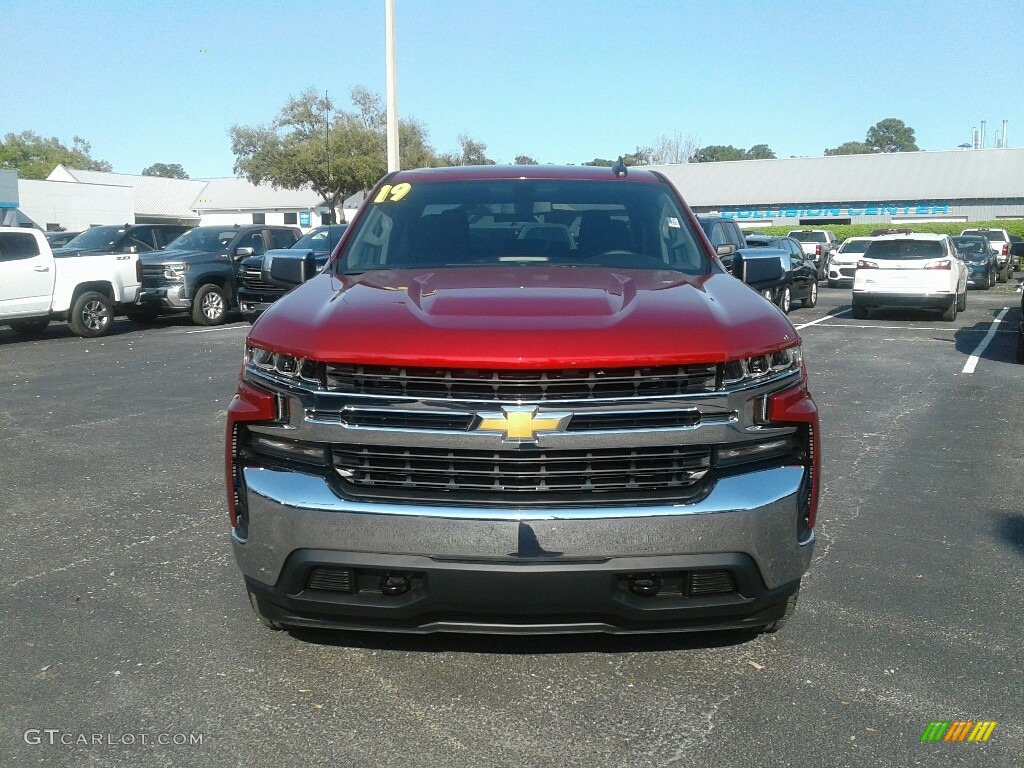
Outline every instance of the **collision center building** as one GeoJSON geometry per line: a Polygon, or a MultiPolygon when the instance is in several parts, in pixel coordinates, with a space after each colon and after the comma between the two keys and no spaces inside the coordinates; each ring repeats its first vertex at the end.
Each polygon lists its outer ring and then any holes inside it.
{"type": "Polygon", "coordinates": [[[737,220],[741,226],[788,226],[860,224],[910,224],[930,221],[965,222],[1024,218],[1024,149],[1002,148],[932,152],[925,151],[649,166],[671,180],[696,213],[714,212],[737,220]]]}

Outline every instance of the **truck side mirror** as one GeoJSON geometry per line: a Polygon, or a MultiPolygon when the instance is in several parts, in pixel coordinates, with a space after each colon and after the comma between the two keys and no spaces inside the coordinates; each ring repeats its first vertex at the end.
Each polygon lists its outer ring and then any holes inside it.
{"type": "Polygon", "coordinates": [[[749,285],[756,286],[781,282],[785,276],[786,272],[781,256],[774,255],[764,256],[753,256],[749,254],[738,253],[734,258],[732,264],[733,275],[749,285]]]}
{"type": "Polygon", "coordinates": [[[234,257],[235,260],[239,260],[255,255],[255,250],[251,247],[239,247],[235,250],[234,257]]]}
{"type": "Polygon", "coordinates": [[[263,281],[281,288],[291,288],[309,280],[316,274],[317,269],[312,251],[294,255],[285,253],[273,254],[269,251],[264,258],[261,277],[263,281]]]}
{"type": "Polygon", "coordinates": [[[732,244],[719,244],[716,248],[716,252],[718,256],[723,257],[728,256],[734,254],[737,250],[736,246],[732,244]]]}

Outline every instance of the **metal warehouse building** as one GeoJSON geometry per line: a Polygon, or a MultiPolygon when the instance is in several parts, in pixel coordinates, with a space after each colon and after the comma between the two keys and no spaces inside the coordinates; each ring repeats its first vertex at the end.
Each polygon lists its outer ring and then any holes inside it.
{"type": "Polygon", "coordinates": [[[650,166],[670,178],[696,213],[718,212],[746,226],[780,226],[875,223],[905,224],[926,221],[968,222],[1001,219],[1024,219],[1024,149],[991,149],[851,155],[650,166]]]}

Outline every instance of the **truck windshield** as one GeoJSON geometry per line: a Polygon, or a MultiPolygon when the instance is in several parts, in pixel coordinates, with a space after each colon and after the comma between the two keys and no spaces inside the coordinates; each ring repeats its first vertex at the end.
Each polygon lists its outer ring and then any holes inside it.
{"type": "Polygon", "coordinates": [[[166,250],[194,250],[215,253],[226,253],[229,245],[238,234],[238,230],[212,226],[196,227],[175,239],[168,245],[166,250]]]}
{"type": "Polygon", "coordinates": [[[64,247],[68,249],[98,249],[112,247],[115,241],[126,231],[124,227],[112,226],[97,226],[89,229],[71,240],[64,247]]]}
{"type": "Polygon", "coordinates": [[[798,231],[796,232],[791,232],[789,236],[801,242],[823,243],[827,241],[824,233],[820,232],[806,231],[798,231]]]}
{"type": "Polygon", "coordinates": [[[339,269],[348,274],[380,269],[529,265],[634,269],[664,269],[704,275],[711,266],[672,189],[663,184],[604,181],[510,179],[471,181],[428,181],[385,188],[358,223],[340,258],[339,269]]]}

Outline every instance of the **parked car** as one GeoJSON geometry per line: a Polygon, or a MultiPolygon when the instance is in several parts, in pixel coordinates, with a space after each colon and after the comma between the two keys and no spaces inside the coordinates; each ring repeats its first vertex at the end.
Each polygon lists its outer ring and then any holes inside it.
{"type": "Polygon", "coordinates": [[[941,310],[943,320],[954,321],[958,311],[965,310],[967,299],[967,270],[950,236],[926,233],[881,236],[870,243],[858,263],[854,281],[852,299],[852,312],[855,319],[865,319],[871,307],[910,307],[941,310]]]}
{"type": "Polygon", "coordinates": [[[49,231],[44,233],[46,239],[52,249],[60,248],[64,246],[73,239],[82,233],[82,229],[78,231],[49,231]]]}
{"type": "MultiPolygon", "coordinates": [[[[659,173],[633,168],[492,165],[389,173],[370,191],[328,267],[315,274],[308,254],[280,252],[264,270],[267,278],[295,288],[267,310],[249,332],[238,390],[227,411],[225,465],[231,543],[253,609],[267,627],[307,626],[389,631],[506,633],[655,632],[732,627],[773,631],[792,614],[812,553],[821,461],[819,422],[800,353],[800,336],[788,319],[725,271],[677,190],[659,173]],[[550,237],[520,238],[521,231],[538,223],[550,228],[550,237]]],[[[770,249],[745,249],[754,263],[780,265],[770,249]]]]}
{"type": "Polygon", "coordinates": [[[986,238],[981,236],[961,235],[952,238],[968,270],[968,283],[984,290],[988,290],[995,285],[999,268],[997,252],[986,238]]]}
{"type": "Polygon", "coordinates": [[[826,274],[828,262],[837,248],[836,238],[832,230],[818,229],[802,229],[790,231],[788,236],[800,242],[804,252],[807,256],[818,269],[821,274],[826,274]]]}
{"type": "Polygon", "coordinates": [[[248,257],[265,253],[268,247],[287,248],[299,239],[301,233],[297,228],[288,226],[197,226],[168,245],[166,251],[142,255],[142,290],[138,303],[128,316],[136,322],[150,322],[160,314],[190,313],[195,324],[214,325],[223,323],[229,311],[234,307],[237,293],[237,275],[241,261],[248,257]]]}
{"type": "Polygon", "coordinates": [[[1011,254],[1011,241],[1009,233],[1005,229],[987,228],[976,228],[974,229],[965,229],[961,232],[961,236],[969,235],[985,237],[997,252],[999,269],[997,277],[998,282],[1007,282],[1014,272],[1015,267],[1014,260],[1011,254]]]}
{"type": "Polygon", "coordinates": [[[844,286],[849,287],[853,285],[857,263],[874,237],[851,237],[844,240],[830,260],[827,272],[827,283],[830,288],[844,286]]]}
{"type": "MultiPolygon", "coordinates": [[[[238,277],[238,304],[240,312],[247,321],[252,323],[275,301],[281,297],[286,290],[263,281],[261,272],[265,261],[272,260],[278,251],[271,249],[264,255],[248,257],[242,261],[238,277]]],[[[347,224],[321,225],[303,236],[288,249],[290,255],[303,250],[312,255],[316,269],[323,268],[347,227],[347,224]]]]}
{"type": "Polygon", "coordinates": [[[61,248],[53,249],[54,257],[59,257],[91,253],[146,253],[163,249],[173,240],[189,230],[189,226],[170,224],[125,224],[123,225],[104,225],[92,227],[78,235],[61,248]]]}
{"type": "Polygon", "coordinates": [[[816,305],[818,293],[818,273],[817,268],[804,252],[801,243],[790,237],[778,237],[759,235],[747,235],[746,240],[749,247],[763,247],[780,249],[786,252],[788,257],[783,263],[786,269],[786,284],[777,289],[774,298],[775,303],[788,314],[792,307],[792,301],[800,301],[802,307],[812,308],[816,305]]]}
{"type": "Polygon", "coordinates": [[[72,332],[83,337],[98,337],[109,333],[116,312],[137,299],[140,282],[139,255],[132,253],[90,253],[58,257],[54,256],[42,232],[32,228],[0,227],[0,321],[20,334],[42,334],[52,319],[66,319],[72,332]]]}

